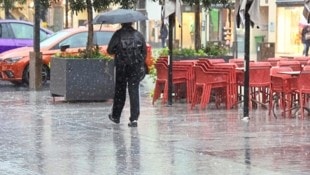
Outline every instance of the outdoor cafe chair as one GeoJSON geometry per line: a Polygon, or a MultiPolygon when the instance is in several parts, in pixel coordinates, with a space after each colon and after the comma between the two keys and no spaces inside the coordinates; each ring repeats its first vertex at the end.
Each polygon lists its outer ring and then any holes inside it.
{"type": "Polygon", "coordinates": [[[304,65],[303,70],[310,70],[310,65],[304,65]]]}
{"type": "MultiPolygon", "coordinates": [[[[192,68],[195,62],[193,61],[173,61],[172,74],[173,94],[174,92],[175,99],[179,99],[185,95],[185,97],[188,103],[190,103],[192,95],[193,83],[193,68],[192,68]]],[[[157,72],[157,78],[155,82],[155,86],[153,98],[153,104],[159,98],[162,93],[163,95],[163,103],[166,103],[168,98],[168,63],[166,59],[160,59],[155,63],[155,67],[157,72]]]]}
{"type": "MultiPolygon", "coordinates": [[[[249,104],[250,108],[254,107],[252,106],[257,106],[257,104],[260,104],[265,107],[268,100],[270,85],[270,72],[271,64],[268,62],[250,62],[249,69],[249,104]]],[[[239,72],[237,79],[237,83],[239,87],[240,86],[244,88],[244,71],[241,72],[243,73],[239,72]]],[[[242,96],[245,94],[241,95],[242,96]]]]}
{"type": "Polygon", "coordinates": [[[154,103],[157,99],[161,98],[160,97],[162,93],[163,95],[162,103],[166,103],[168,99],[168,65],[163,62],[156,62],[155,65],[156,70],[157,74],[157,78],[155,82],[155,86],[154,91],[152,104],[154,105],[154,103]]]}
{"type": "Polygon", "coordinates": [[[299,95],[299,107],[301,114],[301,118],[304,119],[304,111],[307,110],[308,114],[309,115],[310,115],[309,111],[310,112],[308,107],[307,107],[309,99],[308,97],[310,94],[310,71],[308,70],[303,70],[305,71],[301,71],[301,72],[297,79],[297,83],[298,89],[297,87],[297,92],[299,95]]]}
{"type": "Polygon", "coordinates": [[[299,61],[301,65],[306,65],[308,61],[310,58],[310,57],[306,56],[297,56],[299,57],[294,57],[293,60],[298,61],[299,61]]]}
{"type": "Polygon", "coordinates": [[[269,57],[271,58],[267,58],[267,62],[271,62],[270,63],[272,67],[277,66],[278,62],[282,60],[282,61],[287,60],[288,60],[288,58],[276,57],[269,57]]]}
{"type": "Polygon", "coordinates": [[[232,59],[229,59],[229,63],[234,63],[238,66],[236,67],[244,67],[244,60],[245,62],[244,58],[236,58],[232,59]]]}
{"type": "Polygon", "coordinates": [[[302,70],[302,66],[300,62],[301,61],[291,60],[282,60],[278,62],[277,66],[282,67],[290,67],[294,70],[292,71],[300,71],[302,70]]]}
{"type": "Polygon", "coordinates": [[[229,89],[229,96],[227,97],[229,102],[227,105],[227,108],[232,108],[233,106],[237,101],[237,93],[236,74],[236,69],[237,65],[234,63],[222,63],[212,64],[208,58],[201,58],[197,61],[196,65],[197,64],[203,65],[206,71],[225,72],[227,73],[229,77],[228,81],[229,89]]]}
{"type": "Polygon", "coordinates": [[[207,71],[205,67],[202,65],[196,64],[194,67],[195,81],[194,86],[194,90],[192,99],[191,104],[191,108],[192,110],[199,101],[200,103],[200,109],[205,109],[210,100],[211,94],[211,90],[214,89],[220,90],[226,93],[222,96],[221,94],[221,99],[226,99],[226,107],[228,108],[230,104],[228,103],[230,103],[227,97],[229,96],[229,80],[228,82],[229,76],[227,72],[209,71],[207,71]]]}
{"type": "Polygon", "coordinates": [[[284,117],[285,117],[288,112],[289,117],[290,115],[291,117],[291,111],[290,109],[292,108],[293,104],[296,100],[295,90],[297,89],[296,77],[294,77],[290,76],[292,75],[280,73],[283,72],[293,72],[292,68],[288,67],[272,67],[270,71],[271,81],[269,106],[269,115],[271,115],[271,111],[273,112],[273,116],[276,118],[280,115],[284,117]]]}
{"type": "Polygon", "coordinates": [[[172,72],[173,79],[173,83],[175,86],[176,99],[180,97],[185,93],[186,100],[189,104],[190,103],[192,95],[193,87],[193,67],[195,63],[195,61],[173,61],[173,65],[172,69],[173,73],[172,72]],[[185,92],[184,92],[181,91],[182,86],[179,85],[185,85],[185,92]]]}

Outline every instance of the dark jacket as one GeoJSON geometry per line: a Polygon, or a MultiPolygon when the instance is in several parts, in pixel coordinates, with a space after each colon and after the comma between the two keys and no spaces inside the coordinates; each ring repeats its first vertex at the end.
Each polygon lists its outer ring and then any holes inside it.
{"type": "Polygon", "coordinates": [[[310,41],[308,38],[308,41],[305,37],[306,33],[308,33],[309,32],[310,34],[310,31],[309,31],[306,29],[310,26],[305,26],[302,30],[301,35],[302,43],[308,43],[309,45],[310,41]]]}
{"type": "MultiPolygon", "coordinates": [[[[135,40],[137,44],[136,45],[136,49],[131,51],[141,55],[143,63],[144,63],[146,56],[147,52],[146,43],[144,38],[142,34],[136,30],[130,25],[123,25],[121,29],[117,30],[113,35],[110,41],[108,46],[107,51],[110,54],[115,54],[115,64],[116,66],[123,63],[124,58],[125,59],[121,52],[121,42],[122,38],[125,38],[134,37],[135,40]]],[[[137,55],[136,59],[139,59],[137,55]]]]}
{"type": "Polygon", "coordinates": [[[166,25],[162,25],[160,31],[160,38],[166,39],[168,36],[168,31],[166,25]]]}

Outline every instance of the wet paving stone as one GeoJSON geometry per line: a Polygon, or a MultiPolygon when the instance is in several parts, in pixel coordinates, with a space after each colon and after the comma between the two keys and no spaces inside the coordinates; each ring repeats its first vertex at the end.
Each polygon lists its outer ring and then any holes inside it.
{"type": "Polygon", "coordinates": [[[162,105],[159,101],[153,106],[148,87],[142,86],[141,91],[141,114],[137,128],[131,128],[127,126],[129,115],[129,106],[127,102],[119,125],[113,124],[107,117],[111,110],[112,101],[100,102],[87,102],[69,103],[57,98],[54,104],[47,87],[40,91],[30,91],[26,88],[1,91],[0,106],[0,174],[7,175],[92,175],[121,174],[161,175],[165,174],[174,175],[202,174],[219,175],[229,174],[236,175],[305,175],[310,173],[310,116],[304,119],[296,118],[275,118],[268,115],[268,109],[254,109],[250,111],[250,122],[242,121],[242,108],[227,110],[223,108],[217,109],[212,104],[205,110],[196,109],[191,110],[189,105],[183,102],[175,102],[172,106],[162,105]]]}

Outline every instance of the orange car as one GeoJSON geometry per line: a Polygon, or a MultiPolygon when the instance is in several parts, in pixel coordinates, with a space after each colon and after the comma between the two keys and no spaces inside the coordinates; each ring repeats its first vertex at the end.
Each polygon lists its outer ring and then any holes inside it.
{"type": "MultiPolygon", "coordinates": [[[[42,80],[45,81],[49,79],[50,70],[49,68],[49,64],[52,56],[60,52],[61,45],[62,46],[68,45],[70,47],[66,49],[66,53],[77,53],[79,49],[85,49],[87,40],[88,33],[88,29],[84,27],[79,28],[75,28],[62,30],[53,34],[48,38],[44,40],[40,43],[40,49],[42,53],[43,66],[42,69],[42,80]]],[[[22,84],[29,84],[29,58],[30,52],[33,52],[33,47],[21,47],[23,48],[14,49],[0,54],[0,79],[10,82],[17,85],[22,84]]],[[[102,27],[101,29],[94,29],[94,43],[98,45],[102,51],[102,52],[106,52],[107,46],[115,30],[110,28],[106,28],[102,27]]],[[[147,44],[147,57],[145,65],[148,72],[153,64],[151,46],[147,44]]]]}

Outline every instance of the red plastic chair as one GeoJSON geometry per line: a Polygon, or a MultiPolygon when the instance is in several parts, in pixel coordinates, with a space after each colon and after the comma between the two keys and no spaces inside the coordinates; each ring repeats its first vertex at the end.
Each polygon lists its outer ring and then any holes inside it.
{"type": "Polygon", "coordinates": [[[304,65],[303,70],[310,70],[310,65],[304,65]]]}
{"type": "Polygon", "coordinates": [[[278,62],[278,66],[281,67],[290,67],[294,70],[292,71],[300,71],[302,70],[302,66],[300,62],[301,61],[292,60],[288,60],[284,61],[282,60],[278,62]]]}
{"type": "Polygon", "coordinates": [[[301,65],[306,65],[308,61],[309,59],[310,61],[310,57],[305,56],[302,56],[298,57],[294,57],[293,60],[298,61],[299,61],[301,65]]]}
{"type": "Polygon", "coordinates": [[[181,90],[181,86],[179,85],[185,84],[186,92],[186,99],[189,104],[191,101],[192,94],[193,88],[193,77],[194,79],[193,71],[193,67],[195,63],[195,61],[174,61],[172,71],[174,72],[172,73],[173,79],[173,84],[175,87],[176,98],[178,98],[182,96],[183,92],[181,90]]]}
{"type": "Polygon", "coordinates": [[[297,83],[298,81],[298,87],[297,91],[299,95],[299,102],[302,120],[304,117],[304,110],[307,109],[309,116],[309,108],[304,107],[308,104],[308,98],[307,96],[310,94],[310,71],[307,70],[303,71],[302,71],[298,77],[297,83]]]}
{"type": "Polygon", "coordinates": [[[218,72],[222,73],[223,72],[227,73],[229,77],[228,81],[229,89],[229,96],[225,96],[228,94],[222,94],[218,92],[218,96],[222,98],[218,98],[216,99],[221,99],[225,98],[226,104],[227,109],[228,109],[232,108],[233,104],[235,104],[237,101],[237,93],[236,74],[236,69],[237,65],[234,63],[222,63],[212,64],[209,59],[205,58],[200,58],[197,62],[197,64],[203,66],[206,72],[207,71],[218,72]]]}
{"type": "Polygon", "coordinates": [[[208,59],[210,62],[212,64],[225,63],[225,60],[220,58],[216,58],[218,59],[208,59]]]}
{"type": "MultiPolygon", "coordinates": [[[[271,114],[271,110],[274,109],[274,105],[275,105],[279,104],[279,106],[282,110],[281,116],[285,117],[287,112],[289,112],[289,117],[291,114],[291,110],[287,110],[292,107],[292,103],[295,99],[295,93],[294,93],[297,88],[296,84],[297,80],[296,78],[289,75],[278,73],[281,72],[286,72],[293,71],[292,68],[288,67],[272,67],[270,72],[271,78],[270,96],[269,107],[269,115],[271,114]]],[[[275,110],[274,113],[274,117],[277,117],[275,113],[275,110]]]]}
{"type": "Polygon", "coordinates": [[[154,102],[158,99],[159,99],[162,93],[163,93],[163,98],[162,103],[166,103],[168,99],[168,66],[164,63],[159,61],[155,63],[155,67],[157,72],[157,78],[155,82],[155,87],[154,91],[152,104],[154,105],[154,102]]]}
{"type": "MultiPolygon", "coordinates": [[[[249,83],[249,98],[250,108],[255,105],[260,104],[264,106],[265,106],[265,104],[268,100],[270,85],[270,72],[271,64],[268,62],[250,62],[249,69],[249,78],[250,76],[249,83]]],[[[238,85],[244,87],[244,74],[243,73],[238,75],[238,85]]]]}
{"type": "Polygon", "coordinates": [[[244,60],[245,62],[244,58],[236,58],[232,59],[229,59],[229,63],[234,63],[238,66],[236,67],[244,67],[244,60]]]}
{"type": "Polygon", "coordinates": [[[270,57],[272,58],[267,58],[267,62],[270,62],[271,66],[274,66],[272,67],[277,66],[278,62],[280,61],[284,61],[288,60],[288,58],[274,57],[270,57]]]}
{"type": "MultiPolygon", "coordinates": [[[[199,101],[200,101],[200,107],[201,109],[205,109],[210,100],[211,93],[211,89],[214,89],[223,88],[226,93],[225,97],[226,96],[228,96],[229,90],[229,76],[227,73],[223,72],[211,71],[207,71],[204,67],[204,66],[198,64],[194,66],[195,82],[193,96],[191,106],[192,110],[199,101]]],[[[228,108],[229,103],[230,102],[226,101],[227,106],[228,108]]],[[[225,99],[228,100],[228,98],[225,99]]]]}
{"type": "MultiPolygon", "coordinates": [[[[195,62],[196,61],[174,61],[172,65],[173,65],[172,70],[172,81],[175,98],[178,99],[182,97],[184,93],[186,94],[185,96],[188,103],[191,101],[193,85],[193,66],[195,62]],[[183,87],[185,87],[185,92],[184,92],[183,91],[183,87]]],[[[168,96],[168,63],[167,59],[160,59],[156,62],[155,67],[157,71],[157,79],[155,83],[155,86],[153,98],[153,104],[160,96],[163,92],[163,103],[167,102],[168,96]]]]}

